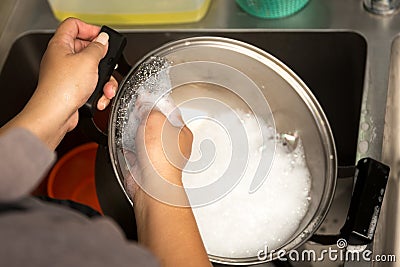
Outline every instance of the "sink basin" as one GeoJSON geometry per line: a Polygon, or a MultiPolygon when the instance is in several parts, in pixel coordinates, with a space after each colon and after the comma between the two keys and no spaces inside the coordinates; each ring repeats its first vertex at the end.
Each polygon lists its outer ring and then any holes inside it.
{"type": "MultiPolygon", "coordinates": [[[[400,209],[400,171],[399,167],[400,155],[400,77],[400,35],[394,39],[392,44],[390,70],[389,75],[387,102],[387,107],[385,121],[384,138],[382,150],[382,158],[385,163],[391,166],[391,171],[383,204],[375,240],[376,254],[388,254],[400,256],[400,217],[399,213],[400,209]],[[385,238],[389,236],[391,238],[385,238]]],[[[396,263],[377,263],[373,266],[397,266],[396,263]]]]}
{"type": "MultiPolygon", "coordinates": [[[[132,65],[150,51],[169,41],[188,37],[209,35],[227,37],[247,42],[256,46],[272,54],[291,68],[308,86],[319,101],[327,116],[332,129],[336,145],[339,166],[351,166],[355,164],[357,151],[360,118],[366,62],[366,41],[362,36],[354,32],[339,31],[317,32],[225,31],[176,31],[168,32],[154,31],[148,32],[139,31],[126,33],[128,44],[125,50],[125,56],[132,65]]],[[[34,91],[37,81],[40,59],[52,34],[46,33],[29,33],[16,40],[0,73],[0,81],[7,104],[0,107],[0,125],[4,124],[21,109],[34,91]]],[[[132,231],[132,221],[126,211],[131,209],[115,181],[97,181],[99,196],[104,212],[117,220],[130,238],[134,238],[132,231]],[[109,200],[110,190],[115,193],[112,205],[109,200]],[[115,210],[116,206],[120,207],[120,211],[115,210]],[[104,187],[109,189],[104,193],[104,187]],[[110,183],[107,187],[101,186],[110,183]]],[[[333,206],[335,213],[329,215],[326,224],[321,227],[323,232],[335,232],[341,227],[347,212],[347,197],[336,196],[337,202],[333,206]]],[[[90,141],[80,129],[76,129],[67,135],[57,150],[60,155],[82,143],[90,141]]],[[[336,190],[341,194],[345,192],[351,195],[352,181],[346,181],[336,190]]]]}
{"type": "MultiPolygon", "coordinates": [[[[169,41],[187,37],[207,35],[228,37],[247,42],[265,50],[285,63],[301,77],[315,95],[322,106],[329,120],[334,136],[338,153],[338,161],[341,166],[351,165],[355,163],[365,66],[366,52],[366,44],[362,35],[352,32],[214,32],[144,32],[126,33],[128,44],[125,50],[125,56],[132,65],[150,51],[169,41]]],[[[40,61],[51,35],[47,33],[30,33],[16,40],[0,73],[0,80],[8,105],[1,107],[0,125],[2,125],[20,111],[34,91],[37,81],[40,61]]]]}

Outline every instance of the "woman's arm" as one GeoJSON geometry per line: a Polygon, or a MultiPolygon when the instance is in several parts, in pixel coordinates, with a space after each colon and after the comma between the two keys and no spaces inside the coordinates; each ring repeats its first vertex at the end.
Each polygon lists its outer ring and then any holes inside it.
{"type": "MultiPolygon", "coordinates": [[[[46,144],[51,150],[55,149],[67,132],[75,128],[78,122],[78,110],[86,101],[94,90],[98,79],[98,64],[105,55],[108,48],[108,35],[104,33],[99,35],[100,28],[72,18],[61,23],[49,43],[41,63],[38,85],[32,97],[22,111],[8,123],[0,129],[0,134],[11,128],[19,127],[30,131],[46,144]]],[[[113,79],[105,85],[103,97],[99,100],[98,107],[103,110],[114,95],[118,83],[113,79]]]]}
{"type": "MultiPolygon", "coordinates": [[[[78,110],[85,102],[94,90],[98,79],[98,63],[105,56],[108,46],[108,37],[105,33],[99,35],[100,27],[89,25],[77,19],[68,19],[60,25],[49,43],[41,63],[38,85],[32,97],[22,111],[8,123],[0,128],[0,143],[2,143],[0,150],[0,201],[12,201],[28,195],[39,183],[53,162],[54,158],[53,150],[55,149],[67,132],[76,127],[78,120],[78,110]]],[[[98,103],[98,108],[104,109],[114,95],[118,85],[115,79],[111,79],[104,87],[104,94],[98,103]]]]}
{"type": "Polygon", "coordinates": [[[139,127],[136,144],[139,163],[142,170],[141,178],[146,188],[147,193],[141,188],[137,189],[134,196],[135,212],[138,229],[139,242],[151,250],[159,259],[163,266],[179,267],[202,266],[211,266],[198,229],[193,213],[190,207],[182,184],[182,169],[191,153],[192,135],[187,126],[180,129],[171,125],[162,114],[153,110],[148,117],[146,123],[139,127]],[[182,190],[168,190],[164,193],[169,196],[165,199],[156,199],[160,194],[151,195],[158,188],[152,188],[153,184],[157,187],[159,179],[163,179],[172,184],[177,186],[182,190]],[[168,199],[179,200],[182,206],[175,206],[168,203],[168,199]]]}

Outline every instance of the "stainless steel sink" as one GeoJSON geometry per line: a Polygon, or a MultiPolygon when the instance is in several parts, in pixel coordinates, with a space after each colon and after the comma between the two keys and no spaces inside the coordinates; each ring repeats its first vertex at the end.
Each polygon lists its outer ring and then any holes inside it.
{"type": "MultiPolygon", "coordinates": [[[[363,89],[366,55],[366,42],[362,36],[353,32],[267,32],[263,31],[243,32],[224,31],[212,32],[186,32],[178,31],[176,32],[134,32],[126,33],[128,40],[128,45],[125,50],[125,56],[132,65],[150,51],[169,41],[192,36],[208,35],[228,37],[248,42],[261,48],[280,59],[296,72],[305,82],[317,97],[329,119],[335,139],[338,152],[339,166],[354,165],[356,159],[357,141],[363,89]]],[[[4,95],[10,104],[1,108],[0,125],[2,125],[19,111],[28,100],[36,86],[41,56],[44,52],[51,34],[47,33],[30,33],[16,40],[11,49],[0,75],[0,82],[5,90],[4,95]]]]}
{"type": "MultiPolygon", "coordinates": [[[[376,254],[391,254],[399,257],[400,253],[400,176],[400,97],[400,35],[394,39],[392,44],[390,70],[389,75],[388,91],[385,122],[383,148],[383,152],[382,159],[391,166],[391,172],[388,183],[380,220],[378,226],[375,240],[376,254]]],[[[386,263],[380,263],[376,262],[375,266],[399,266],[394,263],[390,265],[386,263]]]]}
{"type": "MultiPolygon", "coordinates": [[[[335,140],[338,154],[338,161],[340,166],[352,166],[356,162],[365,73],[366,67],[366,55],[367,47],[365,39],[359,34],[351,31],[329,31],[279,32],[256,30],[258,31],[231,31],[227,30],[211,31],[149,31],[124,32],[128,39],[128,44],[125,50],[125,56],[132,65],[150,51],[169,41],[187,37],[208,35],[228,37],[244,41],[259,47],[275,56],[285,63],[301,77],[316,96],[323,108],[331,125],[335,140]]],[[[3,89],[3,96],[8,102],[0,107],[0,126],[6,122],[21,110],[35,89],[41,57],[52,34],[37,32],[26,34],[16,40],[12,46],[0,75],[0,82],[3,89]]],[[[105,213],[115,218],[125,231],[128,237],[134,238],[135,234],[132,228],[132,214],[126,211],[132,210],[115,181],[111,180],[107,181],[96,181],[104,186],[98,187],[100,201],[105,213]]],[[[320,233],[335,233],[341,228],[347,212],[348,201],[352,191],[352,179],[339,181],[336,197],[330,213],[326,221],[320,229],[320,233]]],[[[57,150],[60,155],[82,143],[90,141],[79,128],[68,134],[57,150]]],[[[338,266],[335,262],[324,266],[338,266]]],[[[308,266],[304,263],[300,266],[308,266]]]]}

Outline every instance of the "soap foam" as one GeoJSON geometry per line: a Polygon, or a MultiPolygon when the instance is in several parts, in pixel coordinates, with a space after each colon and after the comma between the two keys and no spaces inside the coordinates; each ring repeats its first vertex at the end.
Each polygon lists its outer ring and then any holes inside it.
{"type": "MultiPolygon", "coordinates": [[[[248,150],[248,165],[240,182],[224,197],[205,206],[193,207],[193,211],[204,243],[208,253],[215,256],[234,258],[252,257],[257,256],[257,252],[267,246],[269,250],[277,249],[286,243],[297,230],[309,207],[310,200],[311,177],[305,161],[304,151],[301,142],[294,151],[290,151],[263,120],[240,110],[214,115],[213,121],[227,121],[231,123],[230,128],[241,127],[245,129],[248,140],[238,144],[230,144],[227,134],[219,123],[210,123],[210,119],[187,120],[187,111],[183,107],[181,111],[184,119],[193,133],[194,139],[191,160],[197,160],[201,157],[200,144],[207,139],[212,141],[215,145],[215,158],[208,169],[196,173],[183,171],[183,183],[186,188],[199,187],[210,184],[219,178],[230,163],[233,146],[237,149],[244,149],[243,145],[248,146],[244,151],[248,150]],[[273,153],[276,146],[272,166],[266,179],[258,190],[250,194],[249,189],[259,164],[268,164],[262,157],[263,152],[273,153]],[[233,116],[239,116],[240,120],[229,119],[233,116]],[[267,139],[263,138],[262,132],[266,132],[267,139]]],[[[187,191],[189,199],[191,199],[190,191],[187,191]]]]}
{"type": "MultiPolygon", "coordinates": [[[[275,138],[275,134],[263,120],[240,110],[218,114],[208,114],[203,110],[198,114],[194,111],[180,106],[183,118],[194,135],[193,150],[190,161],[196,161],[206,153],[199,148],[204,140],[211,140],[215,147],[205,146],[201,148],[214,149],[215,156],[207,168],[199,172],[183,172],[183,181],[185,188],[195,188],[210,184],[219,179],[231,162],[233,146],[248,157],[244,175],[237,186],[224,197],[208,205],[192,208],[202,237],[208,253],[215,256],[236,258],[256,256],[258,251],[267,245],[270,250],[278,248],[291,238],[308,210],[310,199],[311,178],[305,162],[304,151],[300,143],[294,151],[289,152],[281,140],[275,138]],[[250,194],[249,189],[259,164],[270,164],[261,156],[266,153],[274,153],[274,160],[268,177],[257,191],[250,194]],[[232,143],[231,135],[223,123],[214,123],[219,121],[227,123],[230,129],[245,129],[247,141],[232,143]],[[265,132],[268,139],[262,137],[265,132]]],[[[170,97],[171,84],[169,76],[168,62],[164,59],[156,58],[143,65],[140,72],[126,83],[125,94],[122,98],[118,115],[116,138],[117,144],[122,140],[122,148],[135,153],[135,140],[137,128],[143,118],[154,107],[164,114],[173,125],[179,127],[181,123],[179,111],[170,97]]],[[[192,196],[188,193],[189,201],[192,196]]]]}
{"type": "Polygon", "coordinates": [[[164,114],[172,125],[176,127],[182,127],[183,125],[180,112],[170,96],[172,87],[169,74],[170,66],[168,62],[165,58],[157,57],[151,57],[149,61],[141,65],[139,69],[130,79],[126,84],[125,95],[120,99],[121,105],[118,116],[123,122],[117,122],[120,134],[117,130],[117,139],[122,136],[123,149],[135,152],[135,141],[137,130],[142,120],[145,119],[152,109],[157,110],[164,114]]]}

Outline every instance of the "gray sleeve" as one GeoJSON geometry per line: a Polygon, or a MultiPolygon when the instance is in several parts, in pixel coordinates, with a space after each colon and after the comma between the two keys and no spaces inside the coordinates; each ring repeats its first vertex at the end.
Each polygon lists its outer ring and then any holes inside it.
{"type": "Polygon", "coordinates": [[[10,204],[0,204],[0,266],[14,267],[25,266],[35,267],[46,266],[68,267],[73,266],[98,267],[160,267],[157,259],[147,250],[136,243],[126,240],[120,228],[111,219],[104,217],[89,218],[69,208],[58,205],[43,202],[33,198],[26,198],[10,204]]]}
{"type": "Polygon", "coordinates": [[[51,150],[35,136],[27,130],[19,128],[9,130],[0,136],[0,202],[10,202],[21,198],[28,195],[39,183],[40,181],[52,165],[55,159],[55,153],[51,150]]]}

